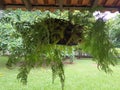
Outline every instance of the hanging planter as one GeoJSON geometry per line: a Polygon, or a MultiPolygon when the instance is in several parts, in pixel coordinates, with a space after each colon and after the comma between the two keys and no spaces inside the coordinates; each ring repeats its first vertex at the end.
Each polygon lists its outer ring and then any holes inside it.
{"type": "Polygon", "coordinates": [[[55,18],[50,18],[45,20],[45,25],[46,25],[48,29],[50,34],[49,39],[50,37],[50,44],[54,44],[67,45],[76,45],[81,42],[82,38],[82,36],[83,30],[82,32],[83,27],[79,25],[75,24],[73,24],[69,21],[61,19],[55,19],[57,18],[53,19],[55,18]]]}

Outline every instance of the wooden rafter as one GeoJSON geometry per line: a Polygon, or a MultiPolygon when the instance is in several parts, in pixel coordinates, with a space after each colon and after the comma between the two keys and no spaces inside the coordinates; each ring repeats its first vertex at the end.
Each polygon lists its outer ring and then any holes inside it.
{"type": "Polygon", "coordinates": [[[107,0],[103,0],[102,5],[105,6],[105,3],[106,5],[107,0]]]}
{"type": "Polygon", "coordinates": [[[112,0],[53,0],[55,1],[50,0],[22,0],[23,2],[24,3],[19,3],[19,1],[17,0],[5,0],[5,3],[4,0],[0,0],[0,9],[9,8],[25,8],[29,10],[32,10],[32,8],[41,9],[45,9],[43,10],[48,9],[58,9],[62,10],[65,9],[69,10],[67,9],[72,10],[76,9],[78,10],[82,9],[86,8],[85,9],[97,6],[99,5],[104,7],[104,10],[111,10],[116,9],[114,10],[119,9],[120,9],[120,5],[118,4],[120,1],[120,0],[113,0],[115,1],[111,4],[113,5],[108,5],[108,1],[109,2],[112,0]],[[72,3],[75,1],[75,4],[72,3]],[[42,3],[37,3],[40,2],[41,2],[42,1],[42,3]],[[52,2],[56,1],[55,2],[55,3],[52,2]],[[90,1],[90,3],[88,2],[90,1]]]}
{"type": "Polygon", "coordinates": [[[44,0],[44,3],[45,5],[48,4],[48,0],[44,0]]]}
{"type": "Polygon", "coordinates": [[[38,0],[34,0],[34,4],[38,4],[38,0]]]}
{"type": "Polygon", "coordinates": [[[56,5],[59,4],[59,0],[55,0],[55,3],[56,5]]]}
{"type": "Polygon", "coordinates": [[[15,5],[16,1],[17,0],[11,0],[13,4],[14,3],[15,5]]]}
{"type": "MultiPolygon", "coordinates": [[[[63,5],[62,9],[66,9],[69,10],[67,9],[72,10],[77,9],[75,10],[87,9],[88,7],[88,9],[92,7],[90,6],[81,6],[67,5],[63,5]]],[[[52,9],[60,9],[59,5],[34,5],[31,7],[39,9],[49,9],[47,8],[52,9]]],[[[25,6],[20,4],[18,5],[7,5],[6,8],[25,8],[25,6]]],[[[111,11],[114,10],[118,10],[119,8],[120,7],[116,7],[104,6],[104,9],[107,10],[111,11]]]]}
{"type": "Polygon", "coordinates": [[[25,5],[25,6],[29,11],[33,8],[32,7],[30,0],[22,0],[25,5]]]}
{"type": "Polygon", "coordinates": [[[116,6],[119,1],[120,0],[116,0],[113,2],[113,6],[116,6]]]}
{"type": "Polygon", "coordinates": [[[71,0],[67,0],[67,4],[70,5],[71,4],[71,0]]]}
{"type": "Polygon", "coordinates": [[[4,9],[5,7],[4,0],[0,0],[0,9],[4,9]]]}
{"type": "Polygon", "coordinates": [[[82,5],[83,0],[78,0],[78,4],[82,5]]]}

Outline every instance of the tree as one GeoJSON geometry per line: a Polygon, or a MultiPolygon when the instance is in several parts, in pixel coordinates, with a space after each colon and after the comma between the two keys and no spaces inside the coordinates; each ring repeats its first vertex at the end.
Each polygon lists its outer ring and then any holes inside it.
{"type": "Polygon", "coordinates": [[[119,15],[114,18],[108,21],[107,26],[108,24],[108,28],[110,32],[109,31],[110,35],[109,35],[111,40],[115,47],[120,47],[120,15],[119,15]]]}
{"type": "MultiPolygon", "coordinates": [[[[12,26],[10,23],[4,23],[4,25],[1,21],[0,24],[0,51],[3,51],[3,54],[8,51],[9,53],[13,50],[11,49],[21,45],[22,41],[21,37],[20,36],[12,26]]],[[[2,13],[5,15],[5,12],[2,13]]],[[[2,16],[1,17],[2,19],[2,16]]]]}

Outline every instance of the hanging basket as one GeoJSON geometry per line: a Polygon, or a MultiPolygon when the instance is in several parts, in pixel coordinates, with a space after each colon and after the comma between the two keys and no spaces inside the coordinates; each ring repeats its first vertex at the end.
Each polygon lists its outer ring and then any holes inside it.
{"type": "Polygon", "coordinates": [[[45,22],[46,25],[49,31],[50,35],[50,42],[51,44],[55,43],[61,45],[76,45],[82,41],[83,27],[79,25],[71,23],[70,21],[65,20],[61,19],[57,19],[49,18],[50,19],[46,19],[45,22]]]}

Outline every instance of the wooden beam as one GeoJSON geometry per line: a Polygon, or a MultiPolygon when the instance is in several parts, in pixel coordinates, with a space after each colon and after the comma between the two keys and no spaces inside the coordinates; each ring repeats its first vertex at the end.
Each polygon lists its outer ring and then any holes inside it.
{"type": "Polygon", "coordinates": [[[4,0],[0,0],[0,9],[4,9],[5,7],[4,0]]]}
{"type": "Polygon", "coordinates": [[[38,4],[38,0],[33,0],[34,4],[38,4]]]}
{"type": "Polygon", "coordinates": [[[15,5],[16,1],[17,0],[11,0],[13,4],[14,3],[15,5]]]}
{"type": "Polygon", "coordinates": [[[83,0],[78,0],[78,4],[82,5],[83,0]]]}
{"type": "Polygon", "coordinates": [[[71,0],[67,0],[67,4],[70,5],[71,4],[71,0]]]}
{"type": "Polygon", "coordinates": [[[113,6],[117,6],[117,4],[119,1],[120,0],[116,0],[113,2],[113,6]]]}
{"type": "Polygon", "coordinates": [[[107,0],[103,0],[102,5],[105,6],[105,3],[106,5],[107,0]]]}
{"type": "MultiPolygon", "coordinates": [[[[32,9],[32,5],[30,1],[31,0],[22,0],[25,5],[26,8],[28,8],[26,9],[30,11],[32,9]]],[[[17,6],[17,5],[16,4],[16,6],[17,6]]]]}
{"type": "MultiPolygon", "coordinates": [[[[82,6],[68,5],[63,5],[62,9],[63,9],[67,10],[65,9],[69,10],[67,9],[72,10],[80,10],[83,9],[81,10],[85,9],[89,9],[93,7],[89,6],[82,6]]],[[[47,8],[52,9],[50,8],[55,9],[60,9],[59,5],[34,5],[31,7],[38,9],[49,9],[47,8]]],[[[112,7],[108,6],[103,6],[103,10],[113,11],[114,10],[119,10],[120,8],[120,7],[114,7],[110,6],[112,7]]],[[[12,4],[14,5],[6,5],[6,8],[25,8],[25,6],[21,4],[16,4],[18,5],[12,4]]]]}
{"type": "Polygon", "coordinates": [[[48,4],[48,0],[44,0],[44,4],[47,5],[48,4]]]}
{"type": "Polygon", "coordinates": [[[56,5],[59,4],[59,0],[55,0],[55,3],[56,5]]]}
{"type": "Polygon", "coordinates": [[[34,0],[30,0],[32,5],[39,5],[39,1],[40,2],[42,1],[34,0]]]}

